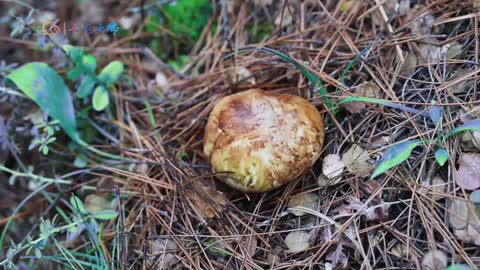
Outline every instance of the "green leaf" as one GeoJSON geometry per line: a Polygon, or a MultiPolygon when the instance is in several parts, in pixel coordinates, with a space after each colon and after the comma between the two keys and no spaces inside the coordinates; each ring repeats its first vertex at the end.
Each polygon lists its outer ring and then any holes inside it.
{"type": "Polygon", "coordinates": [[[101,81],[107,85],[113,84],[114,83],[118,80],[122,73],[124,69],[123,63],[119,61],[113,61],[103,68],[98,77],[100,81],[101,81]]]}
{"type": "Polygon", "coordinates": [[[118,214],[116,211],[112,210],[104,210],[99,212],[95,214],[94,213],[94,218],[102,220],[110,220],[115,218],[119,215],[118,214]]]}
{"type": "Polygon", "coordinates": [[[450,266],[445,269],[447,270],[474,270],[468,266],[464,264],[453,264],[455,265],[450,265],[450,266]]]}
{"type": "Polygon", "coordinates": [[[42,258],[42,254],[40,249],[39,248],[35,248],[34,250],[35,256],[37,259],[41,259],[42,258]]]}
{"type": "Polygon", "coordinates": [[[93,97],[93,108],[97,111],[101,111],[105,109],[108,106],[109,102],[109,97],[108,92],[103,86],[100,86],[96,87],[93,97]]]}
{"type": "Polygon", "coordinates": [[[49,150],[48,146],[42,146],[41,150],[43,155],[48,155],[49,150]]]}
{"type": "Polygon", "coordinates": [[[411,153],[413,149],[423,142],[421,140],[411,140],[413,141],[408,141],[397,144],[390,147],[385,153],[380,160],[375,169],[371,177],[372,179],[379,175],[396,166],[407,160],[411,153]]]}
{"type": "Polygon", "coordinates": [[[94,73],[96,69],[96,58],[92,55],[85,55],[82,57],[82,61],[81,63],[85,69],[92,73],[94,73]]]}
{"type": "Polygon", "coordinates": [[[50,68],[47,64],[39,62],[34,62],[23,65],[7,76],[7,81],[14,84],[26,95],[39,105],[39,107],[51,117],[59,122],[59,124],[70,137],[75,141],[79,141],[79,136],[77,132],[77,126],[71,94],[69,89],[62,78],[57,73],[54,69],[50,68]]]}
{"type": "Polygon", "coordinates": [[[435,125],[437,125],[439,124],[442,117],[442,109],[440,106],[436,105],[433,105],[428,111],[430,117],[435,125]]]}
{"type": "Polygon", "coordinates": [[[446,149],[444,148],[440,148],[436,150],[435,154],[435,158],[437,162],[440,166],[443,166],[446,162],[448,159],[448,153],[446,149]]]}
{"type": "Polygon", "coordinates": [[[375,98],[365,97],[355,96],[351,96],[343,99],[337,103],[337,105],[341,105],[345,103],[352,102],[365,102],[378,104],[398,109],[416,114],[420,114],[423,113],[419,110],[406,106],[398,104],[393,103],[389,101],[375,98]]]}
{"type": "Polygon", "coordinates": [[[87,77],[84,77],[79,87],[77,94],[76,94],[78,98],[84,98],[91,94],[95,85],[96,82],[95,79],[89,76],[85,76],[87,77]]]}
{"type": "Polygon", "coordinates": [[[75,80],[79,78],[80,76],[84,71],[84,69],[79,65],[78,65],[74,67],[76,68],[71,69],[67,74],[67,78],[71,80],[75,80]]]}
{"type": "Polygon", "coordinates": [[[70,58],[74,63],[79,63],[82,58],[83,54],[83,50],[78,49],[78,48],[67,44],[63,46],[63,50],[68,54],[70,58]]]}
{"type": "Polygon", "coordinates": [[[73,208],[77,210],[81,213],[86,214],[87,212],[83,203],[77,196],[73,195],[72,195],[70,199],[70,203],[73,208]]]}
{"type": "Polygon", "coordinates": [[[476,118],[476,119],[469,121],[458,127],[454,129],[449,132],[444,136],[444,140],[445,140],[452,136],[461,132],[468,131],[480,131],[480,118],[476,118]]]}

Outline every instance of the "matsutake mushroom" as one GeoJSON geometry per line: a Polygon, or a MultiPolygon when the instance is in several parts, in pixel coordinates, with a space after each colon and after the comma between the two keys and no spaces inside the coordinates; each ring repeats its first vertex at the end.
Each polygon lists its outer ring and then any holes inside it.
{"type": "Polygon", "coordinates": [[[204,136],[204,152],[210,160],[213,170],[218,173],[217,178],[234,188],[247,192],[263,192],[277,188],[297,178],[309,169],[320,156],[324,138],[324,125],[322,117],[314,105],[307,100],[298,96],[283,94],[273,94],[257,89],[253,89],[224,97],[216,103],[209,117],[204,136]]]}

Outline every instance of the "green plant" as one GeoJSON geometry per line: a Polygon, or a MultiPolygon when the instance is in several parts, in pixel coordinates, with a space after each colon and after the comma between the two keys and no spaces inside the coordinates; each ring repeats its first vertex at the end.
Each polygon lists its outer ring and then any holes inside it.
{"type": "Polygon", "coordinates": [[[53,143],[56,139],[57,138],[53,136],[55,132],[55,130],[58,130],[58,121],[54,120],[54,121],[38,123],[35,127],[37,129],[43,129],[42,135],[38,138],[33,139],[33,140],[28,149],[31,150],[36,147],[39,146],[39,150],[42,154],[47,155],[48,155],[49,149],[49,144],[53,143]]]}
{"type": "MultiPolygon", "coordinates": [[[[91,146],[80,138],[77,128],[77,121],[70,90],[60,75],[46,63],[38,62],[33,62],[24,65],[18,68],[6,77],[6,81],[17,86],[26,96],[30,98],[38,104],[40,108],[44,111],[58,123],[71,139],[87,149],[104,157],[115,159],[122,159],[122,157],[103,152],[91,146]]],[[[102,70],[98,76],[93,73],[96,61],[93,56],[83,55],[79,50],[72,47],[67,47],[66,50],[76,65],[67,75],[71,79],[76,78],[82,74],[86,74],[81,84],[79,91],[84,95],[88,95],[96,84],[97,86],[96,90],[97,94],[94,94],[94,107],[100,109],[109,104],[105,97],[105,90],[118,79],[123,70],[123,65],[118,61],[111,62],[102,70]],[[85,81],[94,81],[86,85],[85,81]]]]}
{"type": "Polygon", "coordinates": [[[79,49],[70,45],[65,45],[63,48],[70,58],[75,67],[67,73],[67,77],[72,80],[76,80],[81,76],[83,76],[80,85],[76,94],[77,98],[85,98],[91,94],[94,89],[94,92],[92,100],[93,108],[97,111],[102,111],[109,105],[109,93],[107,89],[118,80],[124,69],[123,64],[119,61],[114,61],[105,66],[101,72],[97,75],[95,73],[97,65],[97,60],[93,55],[85,54],[84,50],[79,49]]]}

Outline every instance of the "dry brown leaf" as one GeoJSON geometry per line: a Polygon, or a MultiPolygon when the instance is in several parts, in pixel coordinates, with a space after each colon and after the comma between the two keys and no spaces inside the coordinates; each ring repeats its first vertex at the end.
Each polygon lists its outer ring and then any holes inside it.
{"type": "Polygon", "coordinates": [[[341,175],[345,167],[344,163],[338,155],[334,154],[329,154],[324,158],[322,166],[322,171],[325,176],[329,179],[332,179],[337,177],[341,175]]]}
{"type": "Polygon", "coordinates": [[[151,256],[148,256],[150,263],[151,267],[156,267],[153,269],[170,269],[175,259],[174,253],[179,249],[175,241],[168,236],[163,236],[163,237],[155,240],[151,243],[150,248],[150,252],[151,256]],[[155,258],[160,255],[160,258],[155,258]],[[152,264],[155,263],[155,265],[152,264]]]}
{"type": "Polygon", "coordinates": [[[431,181],[431,183],[428,181],[423,182],[422,185],[425,186],[420,189],[420,192],[427,194],[433,198],[434,200],[438,200],[443,198],[443,195],[442,195],[445,191],[446,187],[446,183],[441,177],[437,176],[435,176],[431,181]]]}
{"type": "Polygon", "coordinates": [[[213,183],[209,180],[199,180],[191,183],[186,189],[186,193],[188,197],[191,201],[196,209],[203,218],[214,218],[222,212],[223,208],[227,203],[227,199],[224,194],[216,189],[213,183]]]}
{"type": "Polygon", "coordinates": [[[480,217],[475,213],[473,204],[462,199],[453,199],[449,201],[448,213],[448,217],[449,223],[451,227],[457,230],[465,228],[469,224],[476,226],[480,225],[480,217]]]}
{"type": "Polygon", "coordinates": [[[342,160],[344,164],[345,164],[348,171],[357,175],[360,174],[364,173],[368,169],[369,165],[367,161],[371,158],[370,157],[367,150],[363,149],[360,145],[354,144],[342,155],[342,160]]]}
{"type": "MultiPolygon", "coordinates": [[[[299,206],[315,210],[317,210],[319,197],[317,194],[311,193],[301,193],[290,197],[288,204],[288,208],[293,208],[299,206]]],[[[305,211],[303,211],[292,209],[287,210],[294,215],[297,216],[303,216],[307,214],[305,211]]]]}
{"type": "Polygon", "coordinates": [[[295,253],[304,251],[309,248],[310,244],[309,245],[310,234],[306,232],[302,231],[294,231],[289,233],[285,239],[285,242],[290,252],[295,253]]]}
{"type": "Polygon", "coordinates": [[[460,186],[467,190],[474,190],[480,188],[480,171],[477,169],[480,168],[480,154],[476,153],[465,153],[460,157],[459,164],[459,168],[457,172],[456,183],[460,186]]]}
{"type": "Polygon", "coordinates": [[[471,243],[480,246],[480,226],[476,226],[469,224],[466,228],[458,230],[455,230],[455,235],[460,239],[468,243],[471,243]]]}
{"type": "Polygon", "coordinates": [[[426,253],[423,258],[422,261],[421,266],[422,264],[422,270],[444,270],[447,266],[447,258],[444,252],[437,250],[431,250],[426,253]]]}
{"type": "MultiPolygon", "coordinates": [[[[377,84],[376,84],[372,82],[366,82],[364,83],[359,85],[352,89],[352,93],[355,97],[356,96],[375,98],[379,98],[381,93],[380,89],[377,84]]],[[[345,109],[351,113],[359,113],[364,109],[366,108],[366,104],[363,102],[348,102],[341,105],[345,108],[345,109]]]]}

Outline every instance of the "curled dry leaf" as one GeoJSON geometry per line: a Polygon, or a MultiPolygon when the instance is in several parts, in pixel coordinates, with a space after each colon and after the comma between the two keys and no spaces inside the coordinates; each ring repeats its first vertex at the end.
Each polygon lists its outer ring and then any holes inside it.
{"type": "Polygon", "coordinates": [[[370,157],[367,150],[363,149],[361,146],[354,144],[342,155],[342,160],[344,164],[345,164],[348,171],[357,175],[361,174],[368,170],[369,165],[367,161],[371,158],[370,157]]]}
{"type": "MultiPolygon", "coordinates": [[[[378,85],[372,82],[366,82],[364,83],[359,85],[352,89],[352,93],[355,97],[356,96],[375,98],[379,98],[380,96],[381,91],[378,85]]],[[[367,105],[363,102],[348,102],[341,105],[343,107],[348,111],[351,113],[359,113],[364,109],[365,109],[367,105]]]]}
{"type": "Polygon", "coordinates": [[[322,166],[322,171],[325,176],[329,179],[332,179],[337,177],[341,175],[345,167],[345,164],[338,155],[334,154],[329,154],[324,158],[322,166]]]}
{"type": "Polygon", "coordinates": [[[306,232],[302,231],[294,231],[289,233],[285,239],[285,243],[288,247],[289,251],[293,253],[300,252],[307,250],[310,246],[309,242],[310,236],[310,234],[306,232]]]}
{"type": "Polygon", "coordinates": [[[477,169],[480,168],[480,154],[476,153],[465,153],[460,157],[459,164],[459,168],[457,172],[456,183],[463,188],[467,190],[474,190],[480,188],[480,171],[477,169]]]}
{"type": "Polygon", "coordinates": [[[447,258],[445,253],[441,251],[437,250],[432,250],[427,252],[424,256],[422,260],[421,267],[422,265],[422,270],[444,270],[447,266],[447,258]]]}
{"type": "MultiPolygon", "coordinates": [[[[302,194],[297,194],[293,196],[289,199],[288,206],[289,208],[293,208],[299,206],[315,210],[317,210],[319,197],[317,194],[313,193],[300,193],[302,194]]],[[[306,212],[299,210],[292,209],[288,209],[289,212],[296,216],[303,216],[307,214],[306,212]]]]}

